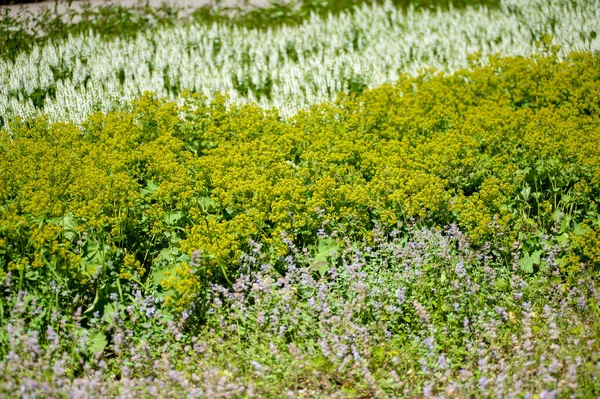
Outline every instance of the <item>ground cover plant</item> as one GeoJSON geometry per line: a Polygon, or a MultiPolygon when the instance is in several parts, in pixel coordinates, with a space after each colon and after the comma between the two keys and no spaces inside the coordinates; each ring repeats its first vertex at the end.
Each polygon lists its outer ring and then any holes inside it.
{"type": "Polygon", "coordinates": [[[209,306],[203,328],[188,333],[189,319],[169,320],[148,297],[138,293],[128,307],[116,301],[110,318],[98,314],[89,322],[94,328],[104,327],[112,334],[109,342],[76,331],[82,322],[80,313],[53,315],[53,322],[42,335],[27,329],[22,320],[39,319],[40,305],[25,294],[16,296],[6,334],[12,348],[1,365],[5,377],[0,392],[8,395],[94,397],[308,397],[595,397],[598,393],[598,272],[581,270],[576,283],[565,282],[553,259],[562,246],[552,239],[543,241],[548,269],[533,276],[520,270],[518,248],[513,248],[514,262],[509,265],[496,262],[493,248],[474,250],[465,235],[455,226],[444,231],[403,226],[404,233],[374,229],[374,247],[352,243],[333,256],[321,278],[315,279],[311,257],[291,243],[284,276],[263,260],[268,257],[257,244],[243,262],[246,269],[256,271],[245,274],[228,287],[215,286],[206,300],[209,306]],[[103,355],[90,353],[103,347],[103,355]]]}
{"type": "MultiPolygon", "coordinates": [[[[600,395],[599,322],[600,215],[597,200],[600,194],[600,56],[595,47],[596,11],[585,3],[540,2],[538,11],[526,14],[521,2],[503,3],[491,10],[396,11],[390,3],[280,29],[291,36],[351,25],[365,16],[387,15],[391,21],[419,20],[435,38],[434,22],[469,16],[513,15],[516,26],[550,9],[558,14],[554,33],[543,26],[516,47],[500,47],[514,56],[492,55],[486,40],[473,47],[481,51],[437,63],[444,46],[407,41],[412,51],[437,52],[435,57],[398,65],[393,77],[333,87],[323,102],[306,100],[304,109],[252,103],[251,89],[236,101],[209,85],[141,95],[113,111],[74,114],[44,115],[41,107],[20,119],[3,111],[5,127],[0,134],[0,395],[38,397],[512,397],[516,398],[593,397],[600,395]],[[563,28],[567,21],[580,21],[577,35],[563,28]]],[[[79,62],[71,45],[86,35],[40,46],[38,56],[55,51],[60,62],[79,62]]],[[[35,50],[5,63],[22,75],[34,70],[35,50]]],[[[90,57],[113,45],[122,50],[133,40],[143,49],[145,36],[90,46],[90,57]]],[[[321,51],[321,63],[347,55],[360,66],[360,50],[321,51]]],[[[226,49],[274,34],[247,29],[249,38],[234,36],[226,49]]],[[[307,95],[308,80],[300,77],[289,95],[307,95]]],[[[164,42],[173,34],[203,28],[195,25],[165,30],[164,42]]],[[[212,25],[213,38],[236,29],[225,25],[212,25]]],[[[374,62],[371,77],[393,72],[374,62]]],[[[243,68],[259,68],[255,58],[237,61],[243,68]]],[[[32,100],[23,95],[10,98],[10,104],[24,105],[32,100]]],[[[83,98],[63,93],[64,102],[83,98]]],[[[95,76],[86,87],[103,80],[95,76]]]]}

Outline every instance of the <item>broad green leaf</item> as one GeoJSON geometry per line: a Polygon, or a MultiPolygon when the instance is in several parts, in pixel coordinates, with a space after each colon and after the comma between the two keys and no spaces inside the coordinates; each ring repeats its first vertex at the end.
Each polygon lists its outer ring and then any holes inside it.
{"type": "Polygon", "coordinates": [[[569,242],[569,234],[565,232],[561,234],[556,237],[558,243],[560,244],[564,244],[569,242]]]}
{"type": "Polygon", "coordinates": [[[521,259],[520,260],[520,265],[521,269],[529,273],[533,273],[533,269],[534,265],[539,265],[540,263],[540,258],[541,252],[539,249],[538,251],[534,251],[531,255],[529,253],[525,253],[521,259]]]}
{"type": "Polygon", "coordinates": [[[318,271],[321,276],[324,276],[331,267],[331,264],[329,258],[334,252],[338,250],[339,246],[329,238],[327,239],[319,239],[316,249],[313,246],[313,251],[316,252],[314,256],[313,260],[311,264],[311,270],[318,271]]]}
{"type": "Polygon", "coordinates": [[[89,264],[86,263],[84,266],[84,273],[91,277],[96,275],[98,273],[98,269],[102,266],[99,263],[89,264]]]}
{"type": "Polygon", "coordinates": [[[162,283],[166,278],[170,277],[173,269],[173,267],[165,267],[156,269],[152,273],[152,282],[156,290],[156,297],[163,299],[168,296],[172,296],[176,294],[175,290],[172,289],[168,290],[163,290],[162,283]]]}
{"type": "Polygon", "coordinates": [[[532,256],[532,258],[533,264],[538,265],[539,265],[540,261],[540,257],[542,252],[541,250],[536,250],[538,251],[534,251],[531,256],[532,256]]]}
{"type": "Polygon", "coordinates": [[[529,198],[531,191],[531,187],[527,186],[523,188],[521,192],[521,195],[526,202],[529,198]]]}
{"type": "Polygon", "coordinates": [[[88,241],[85,247],[85,256],[87,263],[100,264],[104,263],[104,261],[106,254],[109,249],[108,245],[97,242],[88,241]]]}
{"type": "Polygon", "coordinates": [[[170,247],[162,250],[159,254],[155,259],[154,262],[156,263],[160,263],[162,262],[167,263],[171,263],[178,259],[180,255],[180,250],[176,247],[170,247]]]}
{"type": "Polygon", "coordinates": [[[164,220],[167,225],[175,225],[183,216],[183,212],[179,211],[174,212],[165,213],[164,220]]]}
{"type": "Polygon", "coordinates": [[[162,267],[164,268],[159,268],[154,270],[152,273],[152,277],[153,285],[157,286],[157,287],[161,285],[161,284],[164,279],[169,277],[173,271],[173,267],[162,267]]]}
{"type": "Polygon", "coordinates": [[[175,232],[170,232],[170,234],[168,234],[169,243],[172,245],[176,245],[183,239],[175,232]]]}
{"type": "Polygon", "coordinates": [[[209,197],[202,197],[197,200],[198,204],[205,213],[207,213],[214,212],[218,206],[218,203],[209,197]]]}
{"type": "Polygon", "coordinates": [[[529,254],[525,254],[520,260],[519,262],[521,270],[531,273],[533,272],[533,260],[529,254]]]}
{"type": "Polygon", "coordinates": [[[63,233],[66,239],[70,241],[74,241],[77,237],[78,233],[75,229],[77,223],[74,214],[68,211],[60,220],[59,224],[63,229],[63,233]]]}
{"type": "Polygon", "coordinates": [[[96,331],[91,333],[88,337],[88,351],[91,353],[96,353],[103,352],[108,342],[107,341],[105,334],[99,331],[96,331]]]}
{"type": "Polygon", "coordinates": [[[158,186],[154,181],[150,180],[147,182],[147,186],[141,190],[141,193],[143,196],[154,193],[158,188],[158,186]]]}
{"type": "Polygon", "coordinates": [[[572,217],[567,215],[562,218],[560,230],[562,232],[566,232],[570,227],[572,219],[572,217]]]}
{"type": "Polygon", "coordinates": [[[575,234],[579,236],[584,234],[590,228],[585,228],[580,226],[582,225],[579,223],[575,223],[574,228],[574,230],[575,234]]]}
{"type": "Polygon", "coordinates": [[[103,315],[103,319],[108,323],[112,323],[114,319],[114,315],[117,311],[118,310],[116,305],[110,302],[109,302],[104,305],[103,315]]]}

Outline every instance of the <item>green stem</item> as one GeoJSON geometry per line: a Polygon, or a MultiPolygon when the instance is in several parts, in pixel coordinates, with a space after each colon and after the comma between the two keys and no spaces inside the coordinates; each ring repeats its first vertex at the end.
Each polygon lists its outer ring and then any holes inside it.
{"type": "Polygon", "coordinates": [[[224,276],[227,282],[228,282],[230,286],[233,285],[231,281],[229,279],[225,270],[225,268],[220,262],[219,265],[224,276]]]}
{"type": "Polygon", "coordinates": [[[117,276],[116,282],[119,294],[120,301],[123,302],[123,295],[121,286],[120,282],[120,278],[121,277],[117,276]]]}
{"type": "Polygon", "coordinates": [[[24,278],[24,267],[19,269],[19,292],[22,291],[23,282],[24,278]]]}

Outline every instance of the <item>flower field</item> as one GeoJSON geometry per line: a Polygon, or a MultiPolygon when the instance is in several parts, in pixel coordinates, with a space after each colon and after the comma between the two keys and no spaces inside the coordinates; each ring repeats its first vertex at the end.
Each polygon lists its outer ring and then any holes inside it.
{"type": "Polygon", "coordinates": [[[117,39],[108,44],[97,33],[82,34],[60,42],[34,48],[31,52],[0,63],[0,114],[5,115],[5,125],[13,116],[30,117],[46,112],[51,121],[83,121],[91,112],[121,109],[145,91],[151,91],[164,98],[177,99],[182,90],[189,89],[211,97],[217,92],[225,93],[235,104],[256,103],[263,108],[276,107],[284,118],[315,104],[332,101],[340,91],[355,92],[393,82],[403,73],[414,75],[425,67],[449,73],[467,67],[469,54],[479,53],[484,60],[494,54],[527,56],[541,51],[536,44],[545,35],[553,35],[553,44],[560,46],[559,56],[564,56],[571,51],[599,51],[600,39],[597,35],[600,10],[596,1],[565,2],[540,0],[532,1],[519,0],[502,3],[498,9],[483,8],[445,11],[402,11],[389,2],[381,5],[363,6],[354,12],[343,13],[334,17],[314,17],[297,26],[274,27],[265,31],[220,24],[191,24],[142,33],[135,38],[117,39]]]}
{"type": "Polygon", "coordinates": [[[353,7],[324,12],[310,1],[266,26],[253,18],[272,15],[277,6],[234,17],[177,21],[109,37],[96,28],[38,38],[0,58],[0,393],[8,397],[388,398],[592,398],[600,396],[600,96],[600,1],[507,0],[428,7],[387,2],[353,2],[353,7]]]}

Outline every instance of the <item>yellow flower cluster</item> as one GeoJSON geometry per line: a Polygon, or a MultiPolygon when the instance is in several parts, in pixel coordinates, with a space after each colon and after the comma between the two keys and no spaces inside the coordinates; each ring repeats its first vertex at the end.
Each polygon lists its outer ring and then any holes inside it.
{"type": "MultiPolygon", "coordinates": [[[[166,248],[177,248],[189,258],[175,262],[171,275],[162,282],[164,288],[175,290],[183,307],[206,279],[229,278],[252,239],[264,243],[274,258],[287,252],[283,234],[303,246],[315,241],[318,228],[337,229],[357,237],[367,237],[376,220],[391,226],[412,219],[433,227],[457,222],[477,246],[489,241],[511,244],[520,235],[554,229],[560,218],[592,225],[587,242],[597,242],[599,220],[596,199],[600,194],[600,110],[597,103],[600,86],[600,55],[572,54],[565,62],[549,57],[492,59],[490,65],[445,76],[429,72],[356,95],[340,95],[335,103],[316,106],[285,122],[273,111],[251,106],[226,108],[226,98],[218,96],[209,104],[201,96],[187,94],[179,106],[146,94],[133,104],[133,111],[91,115],[81,128],[71,124],[48,124],[43,118],[17,124],[0,136],[0,239],[4,244],[1,254],[9,268],[43,267],[44,259],[83,279],[93,256],[79,251],[78,239],[85,231],[108,246],[107,254],[128,253],[118,260],[122,278],[149,276],[155,258],[166,248]],[[61,219],[70,212],[78,222],[68,231],[61,219]],[[188,261],[195,250],[202,254],[200,260],[188,261]]],[[[588,261],[598,264],[598,256],[587,243],[577,250],[588,261]]]]}

